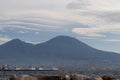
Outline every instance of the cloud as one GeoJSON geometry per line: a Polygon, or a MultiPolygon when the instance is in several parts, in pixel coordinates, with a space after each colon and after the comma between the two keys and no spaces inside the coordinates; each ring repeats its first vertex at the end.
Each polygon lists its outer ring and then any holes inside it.
{"type": "Polygon", "coordinates": [[[59,30],[64,31],[70,29],[69,31],[78,35],[86,36],[91,37],[106,37],[107,35],[106,33],[116,34],[120,34],[120,26],[119,28],[120,22],[120,14],[119,16],[120,10],[120,4],[119,6],[120,1],[118,0],[106,0],[102,1],[98,0],[68,0],[70,1],[62,0],[59,1],[53,0],[50,2],[46,2],[46,0],[42,0],[38,1],[30,0],[30,3],[28,0],[24,1],[19,1],[13,0],[6,3],[9,7],[7,7],[4,5],[6,0],[5,1],[1,1],[1,7],[5,9],[3,11],[0,7],[0,11],[3,13],[0,13],[0,30],[4,30],[3,29],[12,27],[16,28],[20,28],[24,29],[41,31],[42,30],[56,31],[59,30]],[[75,25],[76,23],[80,25],[81,26],[77,26],[75,25]]]}
{"type": "Polygon", "coordinates": [[[19,25],[19,29],[21,25],[21,28],[29,29],[32,30],[32,29],[34,30],[38,29],[37,30],[45,29],[48,30],[52,30],[57,29],[64,28],[64,26],[71,24],[70,20],[68,20],[65,18],[63,17],[67,14],[53,11],[44,10],[40,10],[38,11],[29,11],[29,14],[27,14],[23,12],[19,12],[15,14],[13,13],[8,13],[10,14],[6,16],[10,16],[8,17],[0,18],[0,29],[7,27],[14,27],[18,28],[19,25]]]}
{"type": "Polygon", "coordinates": [[[11,40],[9,37],[0,35],[0,44],[2,44],[11,40]]]}
{"type": "Polygon", "coordinates": [[[40,32],[35,32],[36,35],[40,34],[38,33],[40,32]]]}
{"type": "Polygon", "coordinates": [[[120,7],[119,3],[120,1],[118,0],[106,0],[102,1],[98,0],[74,0],[74,1],[68,4],[67,7],[67,8],[72,9],[76,9],[87,10],[91,11],[89,10],[94,11],[92,10],[97,11],[107,11],[105,10],[109,11],[113,10],[111,11],[115,11],[118,10],[116,11],[120,10],[120,8],[118,7],[120,7]]]}
{"type": "Polygon", "coordinates": [[[102,18],[109,22],[111,22],[115,24],[115,23],[119,23],[120,21],[119,17],[120,19],[120,11],[113,11],[115,12],[111,11],[106,11],[108,12],[103,12],[95,14],[92,15],[95,15],[100,18],[102,18]]]}
{"type": "Polygon", "coordinates": [[[68,2],[72,1],[74,0],[68,0],[70,1],[66,0],[58,0],[60,1],[52,0],[51,1],[45,0],[19,0],[21,1],[17,0],[10,0],[12,1],[8,0],[1,0],[0,3],[0,7],[1,5],[0,10],[3,11],[10,11],[8,12],[15,11],[26,11],[27,13],[27,10],[46,10],[44,9],[49,10],[58,10],[59,9],[60,11],[61,7],[63,9],[68,2]]]}
{"type": "Polygon", "coordinates": [[[10,0],[3,0],[5,1],[0,1],[0,30],[4,29],[4,28],[9,26],[9,28],[11,24],[11,27],[20,26],[25,28],[26,26],[26,29],[31,29],[35,30],[36,29],[40,30],[41,28],[44,29],[55,29],[60,28],[64,26],[66,26],[67,23],[68,25],[68,23],[65,17],[66,13],[63,12],[63,8],[65,8],[66,4],[67,4],[71,1],[73,0],[65,1],[67,0],[62,0],[58,1],[54,0],[49,1],[45,0],[23,0],[19,1],[14,0],[8,1],[10,0]],[[32,28],[29,26],[33,26],[32,28]]]}
{"type": "Polygon", "coordinates": [[[120,39],[107,39],[109,40],[105,40],[103,41],[112,42],[120,42],[120,39]]]}
{"type": "Polygon", "coordinates": [[[40,44],[42,42],[32,41],[24,41],[27,43],[36,44],[40,44]]]}
{"type": "Polygon", "coordinates": [[[102,32],[98,29],[100,28],[75,28],[71,31],[77,34],[79,34],[83,36],[94,37],[105,37],[105,35],[100,33],[102,32]]]}
{"type": "Polygon", "coordinates": [[[120,26],[119,28],[120,22],[120,14],[119,16],[120,10],[120,4],[119,6],[120,1],[116,0],[106,0],[102,1],[98,0],[78,0],[74,1],[68,4],[67,7],[69,10],[70,12],[71,10],[71,15],[75,15],[70,17],[74,20],[75,20],[81,24],[89,26],[86,28],[82,27],[84,28],[74,27],[72,31],[72,32],[80,35],[92,37],[103,37],[107,36],[108,33],[115,34],[120,34],[120,26]]]}
{"type": "Polygon", "coordinates": [[[18,31],[18,33],[22,34],[26,33],[23,31],[18,31]]]}
{"type": "Polygon", "coordinates": [[[87,3],[86,4],[87,0],[74,0],[74,1],[69,3],[66,7],[69,9],[84,9],[82,8],[87,9],[85,8],[91,4],[87,3]]]}

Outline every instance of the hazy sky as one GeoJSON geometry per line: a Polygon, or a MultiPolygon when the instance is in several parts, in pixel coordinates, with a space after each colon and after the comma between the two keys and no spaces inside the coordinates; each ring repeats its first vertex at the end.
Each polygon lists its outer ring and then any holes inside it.
{"type": "Polygon", "coordinates": [[[35,43],[43,42],[48,40],[56,36],[61,35],[66,35],[74,37],[88,44],[93,47],[104,50],[118,52],[120,53],[120,0],[0,0],[0,44],[15,38],[18,38],[24,41],[35,43]]]}

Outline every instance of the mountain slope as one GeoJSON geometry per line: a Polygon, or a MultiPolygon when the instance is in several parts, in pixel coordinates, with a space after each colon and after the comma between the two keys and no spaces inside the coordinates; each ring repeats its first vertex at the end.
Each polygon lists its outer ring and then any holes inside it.
{"type": "Polygon", "coordinates": [[[71,37],[65,36],[58,36],[46,42],[39,44],[35,45],[23,42],[23,41],[16,39],[15,39],[4,44],[0,46],[0,60],[1,58],[0,64],[4,63],[19,64],[47,64],[61,65],[63,64],[67,65],[84,64],[96,64],[94,65],[103,64],[118,64],[120,60],[120,54],[115,53],[111,52],[108,52],[95,49],[76,39],[71,37]]]}
{"type": "Polygon", "coordinates": [[[53,57],[53,59],[56,58],[55,60],[63,60],[67,61],[66,60],[70,62],[72,61],[73,62],[77,62],[82,61],[87,63],[92,62],[99,62],[103,63],[106,62],[104,63],[112,62],[110,63],[114,62],[118,62],[120,59],[119,60],[120,56],[120,55],[115,53],[103,51],[95,49],[91,47],[76,39],[71,37],[65,36],[59,36],[57,37],[56,37],[44,43],[36,45],[34,53],[38,55],[41,53],[43,56],[44,54],[43,58],[47,56],[48,55],[50,56],[48,57],[53,57]]]}
{"type": "Polygon", "coordinates": [[[0,46],[0,64],[13,63],[14,64],[15,62],[15,64],[20,62],[27,61],[27,57],[28,59],[27,55],[28,55],[30,51],[28,51],[32,49],[34,45],[29,43],[26,43],[18,39],[14,39],[0,46]]]}

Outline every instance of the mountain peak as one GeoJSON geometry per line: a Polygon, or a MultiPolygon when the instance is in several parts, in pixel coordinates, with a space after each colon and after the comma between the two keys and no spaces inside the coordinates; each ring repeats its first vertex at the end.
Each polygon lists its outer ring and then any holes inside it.
{"type": "Polygon", "coordinates": [[[11,41],[22,42],[21,40],[16,38],[16,39],[11,40],[11,41]]]}
{"type": "Polygon", "coordinates": [[[72,38],[73,40],[73,37],[61,35],[60,36],[56,36],[56,37],[52,39],[61,38],[70,38],[68,39],[72,38]]]}
{"type": "Polygon", "coordinates": [[[76,45],[87,46],[87,45],[77,39],[73,37],[65,36],[58,36],[54,38],[53,38],[46,42],[48,43],[58,45],[56,44],[64,45],[68,45],[68,46],[72,45],[76,45]]]}
{"type": "Polygon", "coordinates": [[[9,46],[7,45],[11,46],[15,46],[22,45],[24,42],[19,39],[13,39],[11,40],[6,43],[0,46],[9,46]]]}
{"type": "Polygon", "coordinates": [[[19,39],[13,39],[13,40],[6,42],[9,43],[14,43],[15,44],[22,43],[24,42],[19,39]]]}
{"type": "Polygon", "coordinates": [[[48,41],[57,41],[60,42],[58,41],[62,42],[60,41],[64,42],[75,41],[80,41],[76,39],[77,38],[66,36],[58,36],[54,38],[53,38],[50,40],[48,41]]]}

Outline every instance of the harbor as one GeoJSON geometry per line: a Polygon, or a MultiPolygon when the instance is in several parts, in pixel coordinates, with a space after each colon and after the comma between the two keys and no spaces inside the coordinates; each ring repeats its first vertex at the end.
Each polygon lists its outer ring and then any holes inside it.
{"type": "Polygon", "coordinates": [[[56,67],[50,67],[36,66],[17,66],[19,65],[15,66],[7,64],[6,65],[2,65],[0,68],[0,71],[58,71],[60,69],[56,67]]]}
{"type": "Polygon", "coordinates": [[[59,71],[59,69],[55,67],[46,67],[40,66],[42,67],[38,66],[17,66],[19,65],[15,66],[6,64],[7,65],[4,65],[0,66],[0,77],[8,77],[13,74],[19,75],[26,74],[28,75],[35,74],[37,75],[38,74],[52,76],[53,75],[57,75],[59,71]]]}

